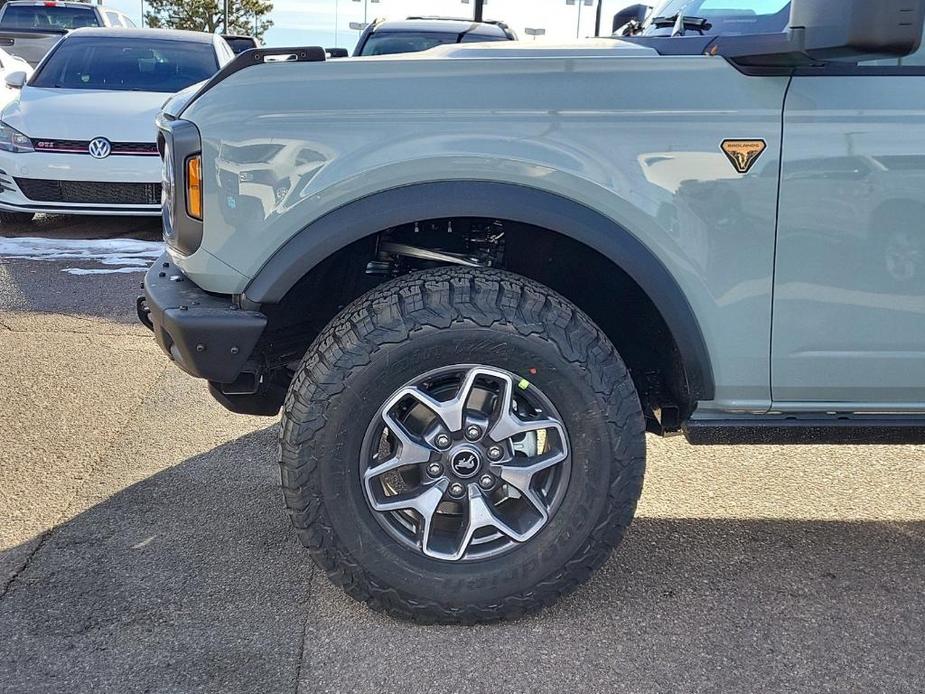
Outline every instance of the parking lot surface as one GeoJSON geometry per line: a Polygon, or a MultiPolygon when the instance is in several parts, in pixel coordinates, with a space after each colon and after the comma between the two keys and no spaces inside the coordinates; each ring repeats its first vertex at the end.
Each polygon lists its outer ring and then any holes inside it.
{"type": "MultiPolygon", "coordinates": [[[[132,313],[141,273],[72,274],[66,268],[107,269],[94,261],[0,258],[0,423],[0,692],[93,691],[339,692],[626,691],[870,691],[921,692],[925,686],[925,447],[690,447],[682,440],[652,440],[644,501],[624,544],[590,583],[539,615],[511,623],[474,627],[422,627],[394,621],[346,598],[316,570],[289,530],[277,484],[274,420],[232,416],[210,400],[204,386],[171,367],[132,313]]],[[[31,230],[0,230],[0,235],[157,237],[147,222],[70,222],[48,218],[31,230]]]]}

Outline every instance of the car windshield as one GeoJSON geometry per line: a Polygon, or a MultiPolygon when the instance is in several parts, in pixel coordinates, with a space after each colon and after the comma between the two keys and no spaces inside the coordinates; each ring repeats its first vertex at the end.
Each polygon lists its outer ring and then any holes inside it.
{"type": "Polygon", "coordinates": [[[100,25],[96,12],[91,8],[43,5],[27,6],[9,5],[0,20],[0,27],[23,29],[35,29],[70,30],[85,27],[95,27],[100,25]]]}
{"type": "Polygon", "coordinates": [[[218,68],[217,59],[211,43],[187,42],[172,40],[144,40],[125,38],[88,38],[72,37],[63,40],[30,82],[30,86],[47,88],[84,89],[173,93],[211,77],[218,68]]]}
{"type": "Polygon", "coordinates": [[[436,46],[444,44],[454,44],[458,42],[459,35],[455,33],[438,34],[434,33],[390,32],[379,32],[370,35],[362,49],[361,55],[365,56],[394,54],[424,51],[436,46]]]}
{"type": "Polygon", "coordinates": [[[697,26],[692,23],[685,23],[684,31],[685,35],[747,35],[782,32],[788,27],[790,0],[668,0],[655,7],[642,34],[649,36],[671,36],[675,31],[675,22],[666,21],[681,16],[707,20],[705,24],[697,26]]]}

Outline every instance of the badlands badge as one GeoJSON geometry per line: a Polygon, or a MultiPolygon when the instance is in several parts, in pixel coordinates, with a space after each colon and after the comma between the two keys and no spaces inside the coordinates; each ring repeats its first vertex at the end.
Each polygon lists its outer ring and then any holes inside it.
{"type": "Polygon", "coordinates": [[[738,173],[743,174],[748,173],[759,158],[767,148],[767,143],[763,140],[758,139],[744,140],[730,140],[723,141],[721,148],[735,168],[738,173]]]}

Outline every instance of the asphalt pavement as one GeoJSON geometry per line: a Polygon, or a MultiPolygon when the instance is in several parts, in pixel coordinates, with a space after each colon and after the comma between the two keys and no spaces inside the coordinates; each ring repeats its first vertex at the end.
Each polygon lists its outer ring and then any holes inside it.
{"type": "MultiPolygon", "coordinates": [[[[507,624],[471,627],[422,627],[392,620],[348,599],[316,570],[288,527],[275,470],[275,420],[230,415],[210,399],[204,386],[171,366],[133,316],[140,272],[74,274],[65,270],[112,270],[99,260],[0,258],[0,692],[674,692],[922,692],[925,680],[925,447],[691,447],[682,440],[651,439],[645,497],[625,543],[591,582],[541,614],[507,624]]],[[[33,229],[0,229],[0,235],[156,239],[155,227],[142,221],[46,219],[33,229]]]]}

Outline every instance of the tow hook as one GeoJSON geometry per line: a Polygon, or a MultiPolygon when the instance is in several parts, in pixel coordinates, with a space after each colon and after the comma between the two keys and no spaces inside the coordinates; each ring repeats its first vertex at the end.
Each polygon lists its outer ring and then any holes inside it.
{"type": "Polygon", "coordinates": [[[153,332],[155,330],[153,322],[150,317],[150,308],[146,305],[146,296],[142,295],[137,297],[136,302],[136,311],[140,322],[146,327],[153,332]]]}

